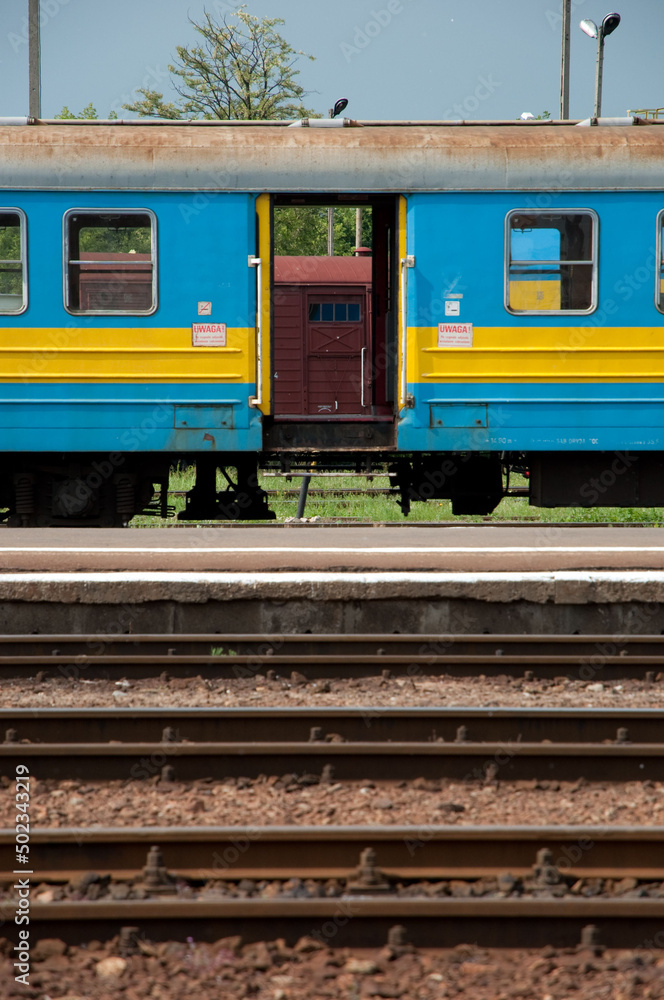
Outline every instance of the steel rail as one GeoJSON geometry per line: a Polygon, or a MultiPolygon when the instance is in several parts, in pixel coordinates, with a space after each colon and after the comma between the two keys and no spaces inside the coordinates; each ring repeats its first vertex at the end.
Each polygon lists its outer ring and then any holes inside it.
{"type": "Polygon", "coordinates": [[[28,764],[38,779],[115,780],[144,780],[159,774],[162,767],[170,767],[169,780],[192,781],[207,778],[215,780],[244,777],[255,780],[260,774],[296,776],[294,780],[309,776],[310,783],[355,780],[360,777],[380,781],[411,781],[414,775],[431,780],[481,781],[549,779],[623,782],[661,779],[664,762],[664,743],[527,743],[520,741],[443,743],[439,742],[217,742],[162,742],[156,743],[12,743],[0,745],[0,760],[6,773],[14,773],[19,764],[28,764]]]}
{"type": "Polygon", "coordinates": [[[60,656],[0,656],[0,678],[34,677],[39,673],[48,677],[78,678],[82,675],[89,679],[155,678],[164,673],[170,676],[216,679],[244,679],[262,676],[269,670],[286,680],[295,668],[307,681],[371,677],[387,672],[395,677],[455,676],[459,677],[494,676],[523,677],[525,673],[542,679],[557,678],[603,681],[613,681],[629,679],[648,680],[648,674],[664,672],[664,656],[603,657],[600,663],[590,665],[578,656],[539,656],[526,654],[520,657],[503,656],[499,659],[468,655],[429,656],[340,654],[336,655],[302,654],[295,659],[292,655],[261,656],[257,654],[225,656],[187,656],[123,655],[76,656],[75,660],[65,654],[60,656]]]}
{"type": "Polygon", "coordinates": [[[0,677],[30,676],[33,668],[70,678],[85,670],[87,677],[154,676],[164,671],[182,676],[251,677],[271,669],[285,675],[296,667],[310,678],[373,676],[384,670],[408,676],[451,674],[471,677],[479,672],[492,675],[523,675],[527,670],[541,678],[566,674],[583,679],[610,679],[631,677],[655,680],[655,671],[664,666],[664,637],[660,635],[627,636],[581,635],[360,634],[333,635],[235,634],[157,634],[110,636],[102,632],[85,635],[0,635],[0,677]]]}
{"type": "MultiPolygon", "coordinates": [[[[34,937],[63,939],[69,944],[92,939],[106,940],[118,934],[122,927],[137,927],[139,935],[149,941],[192,939],[208,942],[238,934],[244,942],[282,938],[290,946],[305,935],[337,948],[379,948],[398,927],[411,947],[452,947],[472,941],[481,947],[539,948],[549,945],[566,948],[581,947],[585,934],[592,928],[591,939],[611,948],[650,948],[661,938],[664,899],[492,899],[377,898],[348,896],[335,899],[247,899],[84,901],[73,903],[33,903],[29,914],[34,937]]],[[[10,920],[16,907],[0,907],[10,920]]],[[[587,955],[595,954],[594,946],[588,946],[587,955]]]]}
{"type": "Polygon", "coordinates": [[[442,742],[460,744],[471,742],[536,742],[546,740],[558,743],[659,743],[662,739],[662,714],[660,709],[500,707],[482,708],[448,707],[306,707],[102,708],[0,708],[0,738],[4,732],[4,743],[104,743],[112,741],[136,743],[213,742],[223,738],[223,742],[356,742],[442,742]]]}
{"type": "MultiPolygon", "coordinates": [[[[389,878],[411,880],[497,876],[508,871],[517,877],[532,874],[538,851],[549,849],[552,863],[567,877],[664,879],[664,826],[615,826],[555,825],[551,826],[495,825],[392,825],[251,826],[33,827],[31,838],[36,868],[33,880],[62,882],[92,871],[119,879],[139,879],[150,846],[159,845],[169,874],[201,882],[217,879],[353,878],[362,851],[369,847],[375,851],[377,867],[389,878]]],[[[15,830],[0,828],[0,880],[11,884],[14,880],[15,858],[15,830]]]]}
{"type": "MultiPolygon", "coordinates": [[[[393,884],[381,892],[357,885],[357,851],[371,845],[377,852],[381,878],[475,877],[500,872],[507,861],[516,874],[533,875],[532,855],[546,846],[552,853],[545,863],[566,866],[568,882],[584,874],[620,878],[632,873],[641,878],[662,877],[661,845],[663,828],[522,827],[467,827],[261,828],[146,828],[137,829],[35,829],[33,839],[41,869],[36,878],[60,881],[94,870],[108,873],[108,859],[113,858],[113,877],[141,882],[141,857],[148,845],[161,842],[171,883],[142,899],[110,899],[52,902],[32,901],[30,917],[36,935],[69,941],[111,938],[123,926],[138,924],[140,934],[151,940],[191,937],[206,941],[237,933],[245,940],[284,938],[292,945],[301,935],[333,937],[335,946],[380,946],[396,921],[407,922],[408,939],[418,946],[450,945],[470,941],[497,946],[577,945],[589,920],[598,928],[602,944],[615,947],[650,947],[664,917],[664,898],[557,897],[545,882],[522,897],[501,898],[501,893],[477,898],[400,896],[393,884]],[[329,898],[230,898],[214,888],[215,880],[293,878],[296,874],[304,878],[332,877],[349,879],[345,895],[329,898]],[[182,898],[174,877],[186,877],[208,886],[196,899],[182,898]],[[173,867],[179,857],[184,867],[173,867]]],[[[14,830],[0,830],[0,853],[5,881],[14,884],[14,830]]],[[[9,897],[0,903],[0,918],[11,920],[17,903],[9,897]]]]}
{"type": "Polygon", "coordinates": [[[633,655],[629,649],[642,647],[648,653],[657,650],[664,654],[664,636],[660,633],[620,635],[594,634],[446,633],[296,633],[145,633],[108,634],[101,629],[96,633],[18,634],[0,634],[0,646],[5,655],[17,653],[32,645],[37,649],[57,647],[54,652],[83,652],[82,647],[92,644],[97,648],[102,644],[106,650],[125,646],[148,647],[156,652],[165,652],[178,645],[194,648],[204,644],[217,647],[243,645],[253,652],[257,645],[273,645],[295,654],[303,646],[306,653],[309,647],[318,653],[321,647],[353,647],[352,652],[374,651],[388,645],[407,648],[416,645],[427,647],[439,645],[442,653],[467,648],[480,649],[484,647],[498,651],[495,655],[504,655],[506,646],[532,653],[548,645],[571,647],[570,652],[576,654],[598,652],[599,645],[605,653],[607,644],[633,655]]]}

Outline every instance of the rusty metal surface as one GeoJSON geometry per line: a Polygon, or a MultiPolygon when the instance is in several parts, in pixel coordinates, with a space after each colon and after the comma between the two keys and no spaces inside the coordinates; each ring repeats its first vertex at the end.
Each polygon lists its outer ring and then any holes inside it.
{"type": "Polygon", "coordinates": [[[141,935],[152,941],[179,939],[214,940],[234,933],[246,941],[282,938],[291,946],[303,935],[322,934],[324,939],[333,935],[334,947],[379,947],[386,943],[389,930],[397,922],[405,925],[408,942],[418,947],[450,947],[467,942],[496,947],[573,947],[579,944],[584,927],[592,920],[603,945],[616,948],[645,947],[660,930],[664,911],[664,900],[617,900],[579,899],[571,901],[544,899],[515,900],[421,899],[373,899],[356,896],[333,900],[265,900],[84,902],[73,904],[31,904],[31,931],[34,938],[55,937],[71,942],[111,938],[122,926],[138,924],[141,935]]]}
{"type": "MultiPolygon", "coordinates": [[[[33,828],[32,841],[39,858],[40,877],[61,880],[74,872],[98,871],[124,878],[135,877],[144,865],[149,846],[160,845],[169,872],[196,880],[223,878],[345,878],[356,868],[361,850],[371,847],[375,851],[378,865],[389,877],[410,879],[489,876],[508,871],[517,876],[531,872],[538,851],[548,847],[555,863],[566,875],[614,877],[663,878],[664,870],[662,850],[664,827],[556,826],[406,826],[402,825],[326,826],[266,826],[33,828]]],[[[0,879],[13,880],[15,831],[0,829],[0,879]]]]}
{"type": "MultiPolygon", "coordinates": [[[[239,655],[234,657],[176,656],[168,658],[147,655],[133,658],[114,656],[81,657],[74,663],[67,657],[30,656],[0,657],[0,678],[34,677],[38,672],[47,677],[79,677],[83,671],[87,679],[139,678],[158,677],[165,671],[171,676],[213,678],[253,677],[273,668],[280,677],[288,678],[293,668],[303,672],[308,680],[371,677],[388,668],[394,676],[442,676],[475,676],[479,673],[489,676],[523,676],[527,669],[537,678],[553,678],[560,676],[579,677],[579,670],[586,664],[576,656],[541,656],[503,657],[499,660],[486,657],[459,654],[442,657],[425,656],[337,655],[320,656],[305,654],[294,660],[292,656],[259,657],[248,655],[239,655]]],[[[656,656],[627,658],[617,656],[606,658],[593,675],[597,680],[608,681],[630,678],[647,679],[647,674],[664,667],[664,657],[656,656]]]]}
{"type": "MultiPolygon", "coordinates": [[[[597,899],[554,900],[548,899],[442,899],[374,899],[367,897],[357,897],[347,902],[356,916],[427,917],[486,916],[498,918],[521,917],[541,918],[566,917],[589,919],[597,916],[631,918],[647,916],[662,919],[664,915],[664,900],[644,899],[617,900],[597,899]]],[[[339,910],[339,899],[283,900],[246,900],[190,901],[139,900],[133,901],[59,903],[55,904],[33,904],[30,911],[37,921],[46,913],[52,918],[60,912],[65,920],[99,911],[99,917],[119,917],[132,913],[137,917],[162,916],[199,916],[203,918],[218,916],[258,917],[263,916],[331,916],[339,910]]]]}
{"type": "Polygon", "coordinates": [[[664,130],[655,128],[551,128],[427,126],[423,125],[328,129],[293,129],[271,126],[214,129],[195,126],[43,126],[0,126],[0,188],[15,190],[133,190],[318,192],[322,190],[397,192],[451,190],[590,190],[599,189],[660,190],[664,155],[664,130]]]}
{"type": "Polygon", "coordinates": [[[664,744],[525,743],[521,742],[479,743],[267,743],[161,743],[1,744],[0,765],[4,774],[15,774],[17,765],[29,761],[31,772],[40,779],[113,780],[144,780],[154,775],[163,764],[171,767],[176,781],[191,781],[203,778],[221,780],[230,777],[257,778],[259,774],[311,776],[314,784],[331,764],[335,781],[357,780],[358,775],[378,781],[410,781],[414,775],[433,780],[524,780],[539,779],[613,781],[661,780],[664,763],[664,744]]]}
{"type": "Polygon", "coordinates": [[[474,675],[478,674],[523,676],[527,670],[538,678],[564,675],[609,680],[620,678],[654,679],[664,665],[664,637],[660,635],[607,635],[376,634],[182,634],[107,635],[87,634],[0,635],[0,677],[34,676],[41,671],[42,677],[73,677],[84,673],[87,678],[138,677],[158,676],[164,671],[173,676],[248,677],[271,670],[287,678],[295,668],[309,679],[373,676],[387,669],[394,675],[474,675]]]}
{"type": "MultiPolygon", "coordinates": [[[[427,655],[453,660],[457,655],[498,656],[502,660],[507,656],[519,654],[525,657],[542,657],[542,650],[551,647],[561,650],[559,656],[583,657],[599,653],[610,657],[614,650],[624,658],[664,658],[664,634],[623,634],[616,636],[603,634],[439,633],[277,633],[193,632],[187,633],[165,632],[161,633],[93,634],[61,633],[0,634],[0,652],[5,656],[87,656],[90,660],[105,654],[132,656],[138,654],[167,656],[169,660],[179,655],[211,655],[211,647],[215,648],[214,658],[241,655],[240,649],[250,655],[289,655],[327,655],[338,650],[349,655],[389,655],[427,655]],[[233,646],[233,652],[228,655],[228,646],[233,646]]],[[[557,658],[550,654],[547,659],[552,661],[557,658]]]]}
{"type": "Polygon", "coordinates": [[[635,743],[656,743],[662,740],[662,712],[657,709],[453,708],[427,707],[400,708],[367,706],[354,708],[325,707],[251,708],[134,708],[0,709],[0,738],[10,730],[13,743],[96,742],[117,741],[151,743],[167,741],[211,742],[222,736],[226,743],[247,741],[270,742],[389,741],[447,742],[522,741],[526,743],[547,740],[564,743],[616,741],[635,743]]]}

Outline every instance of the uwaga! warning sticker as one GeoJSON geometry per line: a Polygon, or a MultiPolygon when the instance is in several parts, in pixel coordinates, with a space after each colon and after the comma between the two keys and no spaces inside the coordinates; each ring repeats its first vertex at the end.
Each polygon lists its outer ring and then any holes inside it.
{"type": "Polygon", "coordinates": [[[226,324],[210,323],[192,323],[192,340],[193,346],[226,346],[226,324]]]}
{"type": "Polygon", "coordinates": [[[438,327],[438,347],[472,347],[473,341],[473,325],[470,323],[440,323],[438,327]]]}

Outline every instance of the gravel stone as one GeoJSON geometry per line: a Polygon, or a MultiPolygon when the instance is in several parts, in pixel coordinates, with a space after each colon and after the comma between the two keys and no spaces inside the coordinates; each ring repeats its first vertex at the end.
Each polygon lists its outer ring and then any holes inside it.
{"type": "Polygon", "coordinates": [[[548,947],[539,951],[483,949],[472,945],[396,954],[388,948],[372,951],[331,949],[317,943],[315,950],[306,944],[289,949],[282,940],[241,945],[235,938],[210,944],[195,942],[154,944],[141,940],[142,952],[122,958],[112,953],[118,939],[91,948],[71,946],[65,959],[66,967],[50,970],[41,963],[38,977],[35,969],[31,991],[15,988],[10,942],[0,939],[0,996],[57,997],[61,1000],[112,1000],[119,995],[128,1000],[169,1000],[255,997],[259,1000],[273,1000],[280,991],[284,1000],[346,1000],[350,997],[400,998],[404,1000],[434,1000],[471,997],[475,1000],[578,1000],[662,1000],[664,996],[664,961],[659,952],[608,950],[593,956],[548,947]]]}
{"type": "MultiPolygon", "coordinates": [[[[198,678],[173,678],[167,683],[160,678],[133,680],[130,688],[123,691],[122,707],[184,707],[188,706],[233,707],[333,706],[386,707],[392,706],[539,707],[594,707],[647,708],[664,707],[664,672],[654,684],[639,680],[589,683],[579,678],[525,679],[501,675],[494,677],[479,676],[464,678],[452,676],[374,677],[308,683],[305,678],[294,686],[275,673],[274,679],[240,678],[212,680],[198,678]]],[[[5,707],[108,707],[116,703],[113,694],[118,691],[113,681],[78,679],[75,684],[62,677],[48,677],[38,686],[29,678],[4,681],[2,702],[5,707]]]]}
{"type": "MultiPolygon", "coordinates": [[[[326,785],[302,785],[290,775],[281,780],[269,775],[253,780],[210,782],[203,811],[195,804],[201,802],[201,787],[195,782],[173,782],[166,793],[152,780],[88,782],[84,805],[75,804],[59,782],[51,779],[40,781],[31,797],[32,825],[45,827],[144,826],[224,825],[318,825],[411,824],[421,827],[431,823],[434,816],[443,825],[529,824],[534,825],[664,825],[664,782],[620,783],[501,781],[499,785],[468,781],[440,780],[440,791],[417,790],[405,782],[382,782],[368,788],[363,780],[326,785]]],[[[0,788],[0,826],[11,827],[15,817],[14,790],[0,788]]]]}

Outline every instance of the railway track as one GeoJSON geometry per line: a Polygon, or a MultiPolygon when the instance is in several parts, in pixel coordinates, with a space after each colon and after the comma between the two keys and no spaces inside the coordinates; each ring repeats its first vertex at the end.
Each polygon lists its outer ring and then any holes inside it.
{"type": "Polygon", "coordinates": [[[598,635],[444,634],[430,635],[397,633],[381,634],[136,634],[111,635],[94,633],[47,635],[0,635],[0,679],[20,677],[105,678],[138,678],[165,675],[213,678],[251,678],[272,671],[272,676],[288,679],[294,669],[307,680],[384,675],[413,677],[434,675],[485,676],[508,675],[530,679],[562,676],[584,680],[638,679],[653,682],[664,669],[664,635],[598,635]]]}
{"type": "Polygon", "coordinates": [[[445,779],[472,781],[533,779],[634,781],[660,779],[664,755],[664,744],[657,710],[439,709],[305,709],[37,710],[0,710],[6,740],[0,747],[0,761],[6,774],[23,762],[39,779],[138,780],[168,769],[168,780],[256,778],[259,774],[308,776],[310,783],[354,780],[360,777],[376,780],[445,779]]]}
{"type": "MultiPolygon", "coordinates": [[[[664,826],[551,826],[389,825],[353,826],[216,826],[74,827],[34,828],[31,839],[35,860],[35,878],[56,882],[77,881],[87,872],[109,873],[116,880],[139,878],[151,846],[159,845],[165,866],[172,875],[201,882],[213,879],[288,879],[293,878],[352,879],[362,851],[370,847],[375,853],[377,866],[392,880],[471,879],[509,872],[518,877],[532,872],[540,851],[549,850],[552,864],[573,878],[594,877],[664,879],[664,861],[661,848],[664,826]]],[[[0,829],[0,881],[11,882],[14,867],[15,837],[11,829],[0,829]]]]}
{"type": "MultiPolygon", "coordinates": [[[[579,878],[661,878],[661,829],[564,827],[534,828],[429,827],[416,834],[412,827],[298,828],[148,828],[137,829],[36,829],[33,839],[35,857],[39,857],[39,882],[75,882],[79,896],[55,902],[32,901],[31,922],[40,937],[57,937],[67,941],[109,938],[132,924],[150,941],[192,936],[197,940],[214,940],[229,934],[241,934],[245,941],[284,937],[291,943],[303,936],[334,936],[334,946],[375,947],[385,943],[395,923],[406,924],[407,939],[418,946],[447,946],[471,940],[486,946],[577,945],[590,922],[598,929],[603,945],[625,947],[641,945],[657,933],[664,915],[664,897],[578,894],[579,878]],[[297,879],[340,879],[337,895],[303,897],[297,879]],[[488,878],[499,879],[493,890],[485,883],[480,894],[458,893],[459,879],[488,878]],[[268,880],[287,880],[271,898],[260,897],[268,880]],[[96,899],[81,898],[90,887],[101,883],[108,894],[96,899]],[[424,879],[425,889],[404,891],[403,881],[424,879]],[[455,879],[432,893],[433,879],[455,879]],[[518,879],[524,894],[511,893],[518,879]],[[154,853],[157,841],[164,854],[154,853]],[[139,889],[141,898],[130,898],[139,889]]],[[[12,830],[0,831],[3,876],[11,885],[13,858],[12,830]]],[[[0,917],[10,918],[15,903],[6,897],[0,905],[0,917]]]]}
{"type": "MultiPolygon", "coordinates": [[[[500,876],[531,877],[541,851],[569,878],[659,880],[664,872],[661,856],[662,828],[492,828],[488,836],[479,828],[456,826],[342,828],[327,826],[312,828],[254,828],[32,829],[36,879],[61,884],[93,872],[119,886],[139,883],[150,846],[159,845],[168,872],[198,894],[147,891],[143,898],[72,898],[58,902],[32,901],[31,915],[37,936],[67,940],[110,939],[123,927],[137,927],[147,940],[210,939],[241,933],[245,941],[285,937],[290,941],[333,928],[335,947],[380,947],[400,923],[414,945],[431,947],[474,941],[487,946],[573,947],[594,924],[607,947],[637,947],[658,934],[664,914],[664,897],[554,895],[546,884],[524,895],[444,896],[362,891],[325,898],[244,898],[200,889],[202,881],[350,879],[369,847],[392,889],[395,880],[470,880],[500,876]]],[[[38,777],[122,778],[143,761],[163,757],[174,779],[297,773],[318,779],[456,777],[480,781],[533,777],[620,780],[660,778],[664,751],[654,710],[601,710],[427,709],[246,709],[3,710],[0,717],[2,771],[9,773],[19,759],[38,777]]],[[[635,678],[655,684],[664,664],[662,636],[380,635],[90,635],[0,636],[0,677],[108,679],[183,676],[257,678],[264,675],[294,683],[381,674],[401,676],[504,674],[526,679],[567,676],[589,680],[635,678]]],[[[11,879],[13,831],[0,831],[0,869],[11,879]]],[[[0,917],[12,920],[11,900],[0,903],[0,917]]]]}
{"type": "Polygon", "coordinates": [[[393,899],[352,897],[348,899],[233,900],[140,900],[35,904],[31,908],[31,926],[40,938],[58,938],[71,945],[90,940],[110,940],[127,928],[148,941],[179,940],[213,941],[237,935],[245,942],[285,939],[290,946],[303,937],[314,937],[337,948],[380,948],[396,930],[404,930],[404,940],[418,947],[450,947],[471,942],[483,947],[540,948],[546,946],[569,948],[579,944],[590,930],[592,940],[611,948],[650,948],[653,941],[660,941],[664,901],[657,899],[497,899],[493,900],[405,898],[393,899]]]}
{"type": "Polygon", "coordinates": [[[662,742],[662,710],[642,708],[549,708],[385,707],[181,708],[0,708],[0,733],[4,733],[4,744],[79,743],[213,741],[222,736],[224,742],[376,743],[381,742],[449,743],[504,742],[606,743],[620,745],[662,742]]]}

